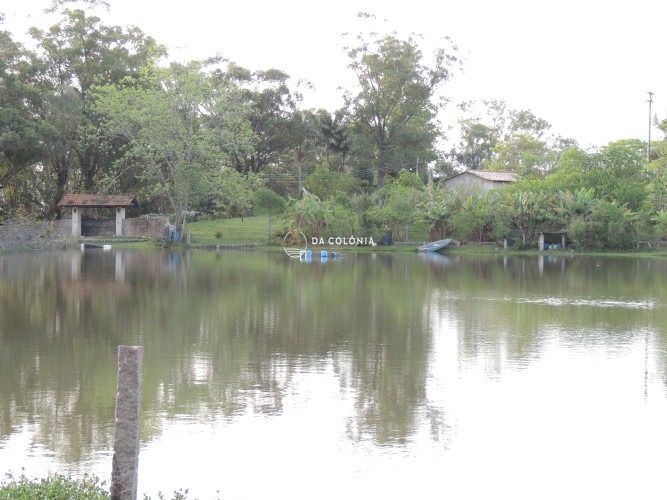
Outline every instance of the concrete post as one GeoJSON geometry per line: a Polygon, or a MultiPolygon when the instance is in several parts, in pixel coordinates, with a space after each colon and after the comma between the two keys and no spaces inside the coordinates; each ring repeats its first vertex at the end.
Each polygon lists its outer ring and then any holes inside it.
{"type": "Polygon", "coordinates": [[[81,215],[82,209],[77,207],[72,207],[72,237],[81,237],[81,215]]]}
{"type": "Polygon", "coordinates": [[[544,251],[545,242],[544,241],[544,234],[542,233],[540,233],[538,241],[538,250],[540,251],[544,251]]]}
{"type": "Polygon", "coordinates": [[[112,500],[136,500],[137,496],[139,447],[140,443],[141,371],[143,347],[139,346],[122,346],[118,347],[118,368],[115,434],[110,495],[112,500]]]}
{"type": "Polygon", "coordinates": [[[122,236],[123,234],[123,221],[125,218],[125,208],[123,207],[118,207],[116,210],[116,233],[115,231],[116,236],[122,236]]]}
{"type": "Polygon", "coordinates": [[[566,238],[565,234],[561,234],[561,246],[564,250],[566,247],[566,238]]]}

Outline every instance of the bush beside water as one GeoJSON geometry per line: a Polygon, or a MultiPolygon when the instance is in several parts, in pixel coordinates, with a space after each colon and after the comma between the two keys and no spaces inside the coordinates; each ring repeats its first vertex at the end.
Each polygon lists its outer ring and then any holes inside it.
{"type": "MultiPolygon", "coordinates": [[[[30,479],[23,475],[17,478],[8,473],[5,478],[0,484],[0,500],[83,500],[109,500],[110,495],[106,482],[94,476],[84,475],[82,479],[76,479],[60,474],[56,474],[40,479],[30,479]]],[[[173,492],[171,497],[165,497],[162,493],[158,493],[158,499],[163,500],[167,498],[174,500],[187,500],[188,489],[173,492]]],[[[151,500],[151,498],[145,495],[142,500],[151,500]]]]}

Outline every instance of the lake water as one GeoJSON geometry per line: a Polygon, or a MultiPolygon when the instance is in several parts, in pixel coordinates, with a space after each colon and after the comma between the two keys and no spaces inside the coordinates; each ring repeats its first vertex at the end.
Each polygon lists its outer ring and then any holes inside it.
{"type": "Polygon", "coordinates": [[[96,250],[0,256],[0,474],[8,470],[33,476],[50,472],[110,474],[118,344],[144,345],[142,432],[139,492],[153,495],[184,487],[200,498],[248,499],[563,498],[665,498],[664,459],[667,445],[667,259],[559,257],[421,257],[417,255],[347,254],[339,261],[300,263],[279,252],[182,253],[96,250]]]}

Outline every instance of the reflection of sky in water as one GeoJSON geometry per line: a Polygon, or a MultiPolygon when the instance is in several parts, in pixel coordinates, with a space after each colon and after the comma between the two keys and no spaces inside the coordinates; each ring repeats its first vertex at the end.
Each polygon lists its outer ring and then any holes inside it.
{"type": "MultiPolygon", "coordinates": [[[[397,316],[407,330],[418,324],[428,337],[422,395],[402,395],[416,401],[414,422],[402,437],[393,435],[400,426],[389,426],[384,440],[372,435],[384,426],[381,394],[409,390],[412,386],[402,385],[401,358],[390,359],[391,352],[380,350],[385,362],[377,379],[373,375],[375,354],[365,357],[358,352],[373,345],[358,335],[336,337],[311,352],[305,349],[304,331],[319,322],[308,316],[287,323],[292,330],[281,338],[285,308],[278,302],[258,302],[258,318],[276,342],[234,376],[248,381],[237,389],[234,411],[224,413],[195,395],[214,393],[221,368],[219,355],[238,346],[224,343],[202,350],[197,339],[184,358],[176,360],[180,371],[175,381],[161,380],[146,404],[157,401],[155,408],[145,408],[144,419],[157,427],[143,443],[140,459],[140,492],[186,488],[202,499],[219,495],[226,499],[287,498],[291,499],[390,498],[662,498],[662,461],[658,459],[667,447],[663,317],[665,294],[648,299],[620,289],[601,294],[605,286],[593,281],[597,295],[574,288],[570,296],[545,294],[541,280],[513,295],[509,288],[513,281],[494,268],[479,268],[479,262],[414,260],[421,281],[408,284],[428,290],[422,302],[397,316]],[[182,383],[194,393],[181,407],[177,403],[182,383]],[[256,380],[251,374],[260,369],[269,371],[256,380]]],[[[110,473],[110,451],[101,449],[77,463],[62,463],[57,453],[40,443],[40,429],[34,424],[22,423],[0,441],[0,471],[25,469],[27,475],[41,475],[49,471],[110,473]]],[[[370,265],[366,278],[387,269],[391,280],[409,282],[410,256],[392,259],[348,259],[349,267],[370,265]]],[[[409,351],[419,345],[411,337],[382,337],[381,342],[409,351]]],[[[209,320],[198,325],[203,339],[215,335],[209,320]]],[[[68,408],[78,405],[75,391],[63,398],[68,408]]],[[[382,315],[390,302],[370,302],[382,315]]],[[[59,316],[56,328],[61,332],[65,319],[59,316]]],[[[216,308],[224,309],[226,301],[216,301],[216,308]]],[[[132,275],[131,268],[125,269],[125,280],[132,275]]],[[[339,325],[321,327],[336,332],[339,325]]]]}
{"type": "Polygon", "coordinates": [[[516,300],[518,303],[539,304],[554,306],[581,306],[611,308],[638,309],[652,309],[656,307],[656,303],[654,300],[638,301],[608,300],[602,299],[590,300],[592,299],[574,298],[569,299],[561,297],[543,297],[545,298],[521,299],[516,300]]]}
{"type": "MultiPolygon", "coordinates": [[[[662,381],[650,374],[647,391],[660,397],[644,398],[643,343],[639,341],[624,352],[611,355],[605,347],[577,351],[554,340],[526,371],[508,365],[500,378],[489,378],[485,359],[456,368],[456,331],[445,321],[436,337],[428,384],[429,404],[444,410],[440,439],[434,439],[432,426],[424,419],[407,446],[384,447],[349,439],[349,424],[354,418],[352,391],[341,390],[340,381],[330,364],[322,372],[301,374],[285,398],[283,412],[273,415],[256,414],[251,409],[231,421],[222,419],[206,422],[187,416],[174,418],[157,439],[143,445],[140,460],[140,491],[168,491],[186,486],[203,498],[212,497],[219,488],[224,498],[394,498],[491,498],[506,492],[516,498],[660,498],[662,489],[662,461],[656,459],[667,444],[664,418],[667,412],[662,381]]],[[[4,443],[0,467],[27,465],[27,473],[62,470],[75,472],[82,467],[103,476],[110,470],[111,457],[106,453],[76,467],[59,467],[48,450],[31,444],[31,429],[23,429],[4,443]]]]}

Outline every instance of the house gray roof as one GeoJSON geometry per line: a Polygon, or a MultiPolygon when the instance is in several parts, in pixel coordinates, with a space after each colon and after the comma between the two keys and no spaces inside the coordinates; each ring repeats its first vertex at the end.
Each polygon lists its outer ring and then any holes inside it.
{"type": "Polygon", "coordinates": [[[517,174],[513,172],[495,172],[489,171],[469,170],[454,175],[444,180],[444,182],[464,174],[470,174],[482,179],[495,182],[506,182],[508,183],[517,181],[519,178],[517,174]]]}

